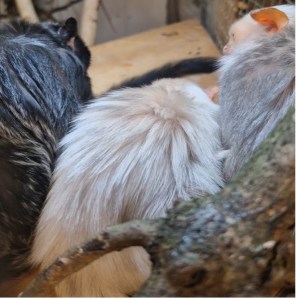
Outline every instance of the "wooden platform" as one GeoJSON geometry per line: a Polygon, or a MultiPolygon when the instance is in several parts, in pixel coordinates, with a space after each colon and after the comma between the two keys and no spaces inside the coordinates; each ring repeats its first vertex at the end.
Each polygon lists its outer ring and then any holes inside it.
{"type": "MultiPolygon", "coordinates": [[[[163,65],[167,63],[177,61],[186,58],[199,57],[219,57],[220,53],[204,28],[194,19],[162,27],[139,34],[98,45],[91,48],[92,58],[91,66],[89,72],[92,82],[94,93],[98,95],[107,90],[114,85],[119,83],[129,78],[139,75],[163,65]]],[[[189,76],[203,87],[207,87],[216,83],[216,74],[209,75],[189,76]]]]}

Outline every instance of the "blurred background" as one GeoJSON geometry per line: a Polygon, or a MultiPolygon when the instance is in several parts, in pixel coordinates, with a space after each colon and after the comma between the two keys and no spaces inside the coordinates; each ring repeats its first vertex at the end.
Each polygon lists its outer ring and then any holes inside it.
{"type": "MultiPolygon", "coordinates": [[[[148,30],[172,23],[188,19],[196,18],[203,24],[220,49],[227,39],[227,32],[230,24],[236,19],[252,9],[264,6],[269,6],[289,3],[294,5],[295,0],[100,0],[97,11],[97,29],[94,44],[105,42],[148,30]]],[[[80,21],[83,8],[83,2],[90,3],[90,0],[31,0],[40,21],[50,20],[57,21],[62,21],[71,16],[80,21]]],[[[6,21],[10,19],[14,19],[20,16],[16,3],[19,2],[27,2],[27,0],[0,0],[0,21],[6,21]]]]}

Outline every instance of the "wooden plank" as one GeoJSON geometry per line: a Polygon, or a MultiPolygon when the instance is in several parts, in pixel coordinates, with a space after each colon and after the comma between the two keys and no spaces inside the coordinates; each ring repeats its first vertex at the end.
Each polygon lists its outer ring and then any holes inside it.
{"type": "MultiPolygon", "coordinates": [[[[94,93],[98,95],[109,89],[111,87],[127,79],[144,73],[170,62],[178,61],[185,58],[199,57],[219,57],[220,53],[206,31],[197,20],[188,20],[163,27],[98,45],[91,48],[92,58],[91,66],[89,72],[92,82],[94,93]]],[[[198,83],[201,77],[202,87],[206,87],[215,83],[216,79],[215,73],[211,75],[189,76],[198,83]]]]}

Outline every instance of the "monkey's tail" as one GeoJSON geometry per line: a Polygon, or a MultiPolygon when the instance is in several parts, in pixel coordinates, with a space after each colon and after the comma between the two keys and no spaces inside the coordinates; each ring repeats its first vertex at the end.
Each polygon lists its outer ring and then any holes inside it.
{"type": "Polygon", "coordinates": [[[112,87],[111,90],[115,90],[120,88],[131,87],[139,87],[150,84],[154,81],[159,79],[170,78],[176,78],[191,74],[212,73],[218,69],[218,58],[200,58],[193,58],[185,59],[181,61],[167,64],[157,69],[147,72],[147,73],[131,79],[126,80],[118,85],[112,87]]]}

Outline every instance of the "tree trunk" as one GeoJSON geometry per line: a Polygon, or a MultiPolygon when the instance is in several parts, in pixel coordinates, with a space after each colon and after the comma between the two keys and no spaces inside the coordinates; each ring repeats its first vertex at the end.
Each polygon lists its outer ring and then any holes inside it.
{"type": "Polygon", "coordinates": [[[294,111],[290,111],[284,120],[264,143],[256,154],[224,190],[215,196],[181,203],[174,209],[169,212],[167,217],[160,222],[153,245],[148,248],[148,252],[152,255],[153,261],[152,275],[137,295],[150,297],[175,296],[234,296],[243,297],[254,296],[258,297],[291,295],[294,291],[294,271],[295,267],[294,250],[294,202],[295,188],[294,179],[295,175],[294,120],[294,111]]]}

